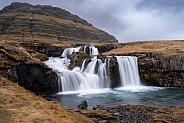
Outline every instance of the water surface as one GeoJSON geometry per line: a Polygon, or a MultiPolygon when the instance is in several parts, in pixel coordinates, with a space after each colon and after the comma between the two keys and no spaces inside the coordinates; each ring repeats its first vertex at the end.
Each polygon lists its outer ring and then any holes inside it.
{"type": "Polygon", "coordinates": [[[58,93],[49,97],[51,99],[57,99],[61,104],[61,105],[65,106],[69,108],[77,108],[77,106],[82,100],[86,100],[88,103],[88,109],[90,109],[94,106],[98,104],[100,104],[106,106],[115,106],[123,104],[134,104],[132,105],[145,104],[151,106],[161,107],[174,106],[184,106],[184,89],[180,88],[163,88],[159,87],[143,86],[136,86],[132,87],[131,86],[127,87],[123,87],[114,89],[97,89],[78,91],[74,91],[64,92],[58,93]]]}

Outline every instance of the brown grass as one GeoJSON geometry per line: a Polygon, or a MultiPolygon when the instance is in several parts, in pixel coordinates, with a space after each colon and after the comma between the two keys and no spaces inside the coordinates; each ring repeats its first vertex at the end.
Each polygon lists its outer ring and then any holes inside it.
{"type": "MultiPolygon", "coordinates": [[[[20,27],[18,26],[19,33],[17,30],[16,32],[16,27],[15,27],[12,29],[10,29],[4,33],[0,34],[0,39],[5,40],[12,40],[17,41],[17,40],[21,41],[23,36],[23,32],[19,29],[23,27],[21,25],[22,23],[22,19],[23,19],[26,26],[27,30],[24,31],[24,41],[34,41],[32,40],[40,41],[44,42],[51,43],[61,42],[62,41],[59,41],[56,34],[53,34],[49,33],[50,30],[47,31],[48,33],[33,31],[33,35],[34,39],[32,37],[31,33],[30,33],[28,28],[29,22],[31,15],[30,13],[16,12],[10,12],[6,13],[2,13],[0,16],[2,18],[10,18],[14,16],[16,17],[16,24],[19,25],[20,25],[20,27]],[[15,34],[15,32],[17,33],[19,34],[15,34]]],[[[102,31],[92,26],[84,25],[80,23],[76,23],[71,20],[56,18],[56,17],[44,15],[34,14],[33,16],[33,20],[34,24],[38,24],[39,22],[39,25],[42,24],[45,26],[50,27],[59,27],[63,25],[67,28],[67,27],[80,29],[89,31],[94,34],[99,35],[103,32],[102,31]]],[[[73,40],[78,42],[82,39],[78,38],[72,38],[72,36],[68,36],[68,37],[65,36],[66,39],[67,37],[67,42],[73,42],[73,40]]],[[[46,31],[47,29],[48,28],[43,29],[46,31]]],[[[63,42],[65,41],[63,38],[62,43],[63,42]]],[[[38,29],[41,29],[39,26],[38,29]]],[[[90,42],[89,40],[88,42],[90,42]]],[[[61,33],[62,35],[62,32],[61,33]]]]}
{"type": "Polygon", "coordinates": [[[184,54],[184,41],[149,41],[145,42],[138,42],[130,43],[126,44],[126,46],[115,49],[105,53],[102,54],[107,55],[116,54],[114,55],[123,54],[143,52],[159,52],[166,56],[172,55],[175,54],[182,54],[180,53],[184,54]]]}
{"type": "Polygon", "coordinates": [[[30,93],[30,92],[19,86],[1,77],[0,78],[0,122],[3,123],[54,123],[92,123],[93,121],[89,119],[84,116],[67,109],[61,106],[60,105],[57,101],[50,101],[52,102],[47,101],[41,97],[35,96],[30,93]]]}
{"type": "Polygon", "coordinates": [[[170,107],[165,109],[161,109],[158,111],[163,113],[157,114],[152,114],[152,119],[153,117],[154,121],[161,121],[165,123],[184,123],[184,107],[182,106],[172,106],[174,107],[170,107]]]}

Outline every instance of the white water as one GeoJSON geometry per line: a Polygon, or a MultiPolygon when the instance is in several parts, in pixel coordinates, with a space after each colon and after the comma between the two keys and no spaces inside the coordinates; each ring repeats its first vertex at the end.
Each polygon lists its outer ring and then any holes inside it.
{"type": "Polygon", "coordinates": [[[81,48],[82,47],[79,47],[75,48],[67,48],[63,51],[62,56],[63,57],[67,57],[67,55],[72,54],[74,52],[79,52],[81,48]]]}
{"type": "MultiPolygon", "coordinates": [[[[79,52],[82,48],[83,47],[78,47],[74,48],[66,48],[63,52],[61,56],[64,57],[68,57],[66,56],[75,52],[79,52]]],[[[86,45],[85,47],[84,45],[84,51],[82,52],[86,53],[87,46],[88,47],[89,47],[89,55],[92,56],[97,56],[99,54],[98,49],[93,46],[90,46],[86,45]]]]}
{"type": "Polygon", "coordinates": [[[137,57],[131,56],[116,56],[118,63],[119,67],[119,71],[121,80],[121,85],[124,86],[140,86],[141,84],[140,85],[140,80],[138,70],[137,57]]]}
{"type": "MultiPolygon", "coordinates": [[[[91,62],[85,67],[86,62],[86,58],[83,62],[81,68],[77,67],[72,70],[67,69],[69,64],[70,64],[70,60],[65,57],[69,54],[71,54],[74,52],[79,52],[79,51],[81,47],[75,48],[69,48],[65,49],[62,55],[62,56],[66,58],[49,58],[49,60],[45,62],[46,65],[51,68],[58,74],[59,78],[60,78],[58,83],[59,87],[59,91],[65,92],[68,91],[81,91],[86,90],[97,89],[110,88],[110,79],[108,75],[109,71],[109,67],[110,57],[107,58],[104,63],[103,63],[101,59],[97,59],[98,51],[98,49],[94,47],[91,46],[89,47],[90,51],[90,55],[94,57],[92,59],[91,57],[91,62]]],[[[136,57],[128,56],[116,56],[117,60],[118,60],[120,77],[122,86],[139,86],[140,82],[138,70],[137,59],[136,57]]],[[[86,47],[84,47],[84,51],[86,52],[86,47]]]]}
{"type": "Polygon", "coordinates": [[[98,49],[92,46],[89,47],[90,51],[90,55],[93,56],[98,55],[99,54],[98,49]]]}
{"type": "Polygon", "coordinates": [[[81,68],[77,67],[72,70],[69,70],[68,67],[70,60],[68,60],[66,56],[69,54],[71,54],[74,52],[79,52],[80,48],[80,47],[76,48],[69,48],[65,49],[62,55],[64,57],[65,55],[65,58],[49,58],[49,60],[45,62],[46,65],[54,70],[58,75],[60,79],[59,82],[59,90],[64,92],[67,91],[68,91],[87,90],[92,89],[106,88],[109,87],[109,83],[110,83],[109,79],[107,75],[106,68],[106,64],[104,63],[99,59],[97,59],[96,55],[98,55],[98,49],[93,47],[89,47],[90,49],[90,55],[94,57],[92,59],[91,57],[91,62],[85,67],[85,61],[87,60],[84,60],[81,68]]]}

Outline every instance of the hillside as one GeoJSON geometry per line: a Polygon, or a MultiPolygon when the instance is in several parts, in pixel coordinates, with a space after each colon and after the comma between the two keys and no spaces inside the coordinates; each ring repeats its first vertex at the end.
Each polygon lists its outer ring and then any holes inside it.
{"type": "Polygon", "coordinates": [[[89,24],[86,20],[82,19],[76,15],[74,15],[67,11],[63,9],[46,5],[35,5],[35,6],[27,3],[23,3],[15,2],[10,5],[3,8],[0,12],[0,39],[3,40],[8,40],[31,41],[39,41],[53,43],[62,43],[69,42],[82,43],[80,42],[87,43],[109,43],[113,42],[114,43],[118,41],[111,35],[103,31],[92,26],[92,24],[89,24]]]}

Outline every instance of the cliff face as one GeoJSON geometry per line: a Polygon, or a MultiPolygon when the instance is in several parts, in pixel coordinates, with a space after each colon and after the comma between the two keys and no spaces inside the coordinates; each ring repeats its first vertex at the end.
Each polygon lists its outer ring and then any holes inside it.
{"type": "Polygon", "coordinates": [[[11,40],[32,41],[36,41],[53,42],[51,43],[60,42],[73,42],[77,43],[81,42],[90,43],[104,43],[117,42],[117,40],[111,35],[110,35],[103,31],[94,27],[86,21],[87,20],[82,19],[76,15],[74,15],[67,11],[63,9],[55,7],[43,5],[36,5],[36,6],[26,3],[21,3],[15,2],[8,6],[7,6],[0,11],[0,35],[1,39],[11,40]]]}
{"type": "Polygon", "coordinates": [[[48,52],[51,52],[52,50],[51,46],[46,44],[34,43],[28,43],[12,42],[10,43],[1,41],[0,44],[0,76],[4,77],[12,81],[13,82],[20,84],[19,85],[24,87],[28,90],[40,95],[50,94],[58,92],[58,79],[56,73],[54,73],[51,69],[46,67],[42,62],[42,61],[47,60],[47,55],[52,55],[48,52]]]}
{"type": "MultiPolygon", "coordinates": [[[[107,55],[129,55],[136,56],[138,57],[138,61],[139,69],[141,80],[145,85],[151,85],[165,87],[177,87],[184,88],[184,52],[183,48],[184,46],[184,42],[183,40],[181,41],[161,41],[143,42],[125,43],[115,47],[120,47],[102,54],[107,55]]],[[[118,74],[116,69],[118,65],[116,63],[115,65],[111,63],[112,68],[111,73],[112,75],[116,75],[118,74]]],[[[102,49],[104,49],[104,46],[102,46],[102,49]]],[[[116,80],[112,82],[116,82],[116,80]]]]}
{"type": "Polygon", "coordinates": [[[184,55],[182,54],[173,55],[168,57],[165,57],[163,56],[159,53],[149,53],[142,55],[145,57],[139,58],[139,63],[141,78],[144,83],[145,81],[145,84],[150,85],[165,87],[179,87],[184,88],[184,55]]]}

